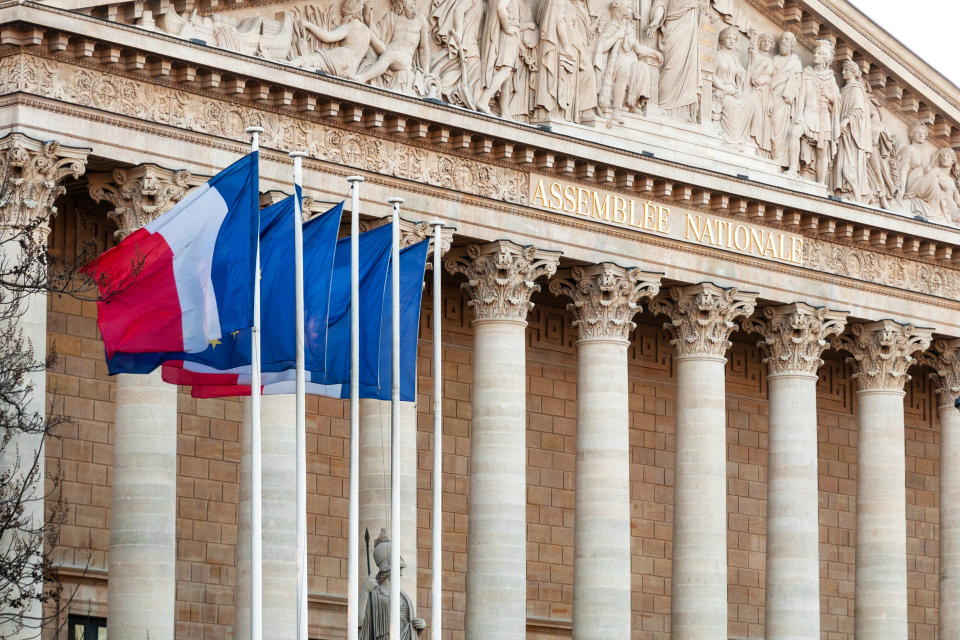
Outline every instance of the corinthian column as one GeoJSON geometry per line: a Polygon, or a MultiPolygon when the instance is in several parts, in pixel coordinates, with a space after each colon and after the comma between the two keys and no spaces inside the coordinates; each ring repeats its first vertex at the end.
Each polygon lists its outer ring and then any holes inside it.
{"type": "MultiPolygon", "coordinates": [[[[112,637],[149,637],[155,640],[173,640],[175,615],[177,427],[177,387],[164,383],[159,369],[147,375],[120,374],[116,376],[115,434],[113,458],[108,595],[108,634],[112,637]]],[[[90,174],[89,191],[93,201],[108,201],[114,208],[107,215],[117,223],[116,238],[121,239],[139,229],[176,204],[195,182],[188,171],[171,171],[148,163],[129,169],[116,169],[111,173],[90,174]]]]}
{"type": "Polygon", "coordinates": [[[730,345],[729,337],[736,327],[734,321],[753,312],[756,294],[721,288],[708,282],[696,285],[670,288],[668,299],[651,302],[651,309],[671,318],[665,326],[673,335],[677,382],[674,490],[673,567],[671,603],[671,633],[675,640],[717,640],[727,635],[726,452],[725,378],[725,354],[730,345]]]}
{"type": "Polygon", "coordinates": [[[907,593],[904,416],[904,383],[910,379],[906,372],[914,361],[913,354],[929,347],[932,331],[898,323],[890,320],[851,325],[850,334],[834,338],[834,344],[852,354],[856,370],[858,411],[856,572],[855,577],[855,637],[859,640],[907,640],[907,593]]]}
{"type": "MultiPolygon", "coordinates": [[[[390,401],[371,399],[360,399],[359,515],[361,530],[368,529],[373,540],[383,528],[390,532],[390,466],[391,420],[390,401]]],[[[400,448],[400,529],[397,535],[390,534],[394,542],[400,545],[401,556],[406,565],[400,578],[402,591],[408,595],[416,608],[417,595],[417,402],[400,402],[399,444],[400,448]]],[[[427,222],[400,221],[400,246],[404,248],[432,238],[432,230],[427,222]]],[[[452,237],[451,230],[442,230],[440,251],[442,256],[449,248],[452,237]]],[[[366,556],[359,554],[360,576],[367,575],[366,556]]],[[[433,268],[430,256],[434,250],[431,245],[428,254],[427,269],[433,268]]],[[[377,572],[374,564],[371,571],[377,572]]]]}
{"type": "Polygon", "coordinates": [[[452,250],[445,263],[450,272],[464,274],[474,316],[474,334],[468,551],[465,636],[473,640],[522,640],[526,634],[526,414],[525,331],[527,314],[532,307],[529,296],[540,289],[535,280],[556,272],[560,254],[503,240],[452,250]]]}
{"type": "Polygon", "coordinates": [[[924,362],[934,368],[937,387],[938,412],[941,427],[940,486],[940,583],[939,616],[941,638],[960,638],[960,413],[954,403],[960,394],[960,339],[934,341],[932,353],[925,354],[924,362]]]}
{"type": "Polygon", "coordinates": [[[628,365],[627,352],[630,334],[635,325],[632,320],[642,299],[654,296],[659,290],[660,275],[605,263],[563,270],[550,284],[551,293],[570,297],[574,302],[568,306],[580,335],[577,345],[577,443],[574,542],[573,639],[578,640],[606,640],[610,638],[630,638],[631,628],[631,551],[628,365]]]}
{"type": "MultiPolygon", "coordinates": [[[[19,426],[35,428],[44,415],[46,371],[32,364],[46,360],[46,332],[47,304],[46,293],[31,292],[47,284],[42,260],[46,253],[49,222],[57,212],[54,202],[65,191],[62,182],[69,177],[76,178],[83,174],[89,150],[61,146],[56,142],[40,142],[17,132],[0,139],[0,177],[3,196],[0,200],[0,271],[5,282],[0,309],[0,328],[3,338],[0,354],[11,362],[26,357],[33,369],[24,374],[22,380],[7,380],[5,391],[12,394],[23,393],[20,409],[24,411],[19,426]]],[[[28,551],[1,551],[0,560],[8,561],[21,554],[42,553],[44,542],[36,532],[44,526],[44,434],[14,429],[13,422],[6,425],[10,439],[0,447],[0,474],[9,474],[6,485],[10,491],[22,487],[23,526],[7,530],[0,545],[5,550],[21,545],[28,551]]],[[[0,614],[0,637],[13,639],[37,637],[42,616],[40,600],[29,599],[21,606],[5,607],[0,614]]],[[[35,565],[33,561],[19,568],[5,563],[6,583],[40,588],[39,579],[30,575],[35,565]]]]}
{"type": "Polygon", "coordinates": [[[828,338],[843,331],[846,314],[799,303],[764,308],[762,316],[744,321],[744,329],[759,333],[763,338],[759,344],[769,368],[769,435],[766,556],[766,620],[765,637],[769,640],[820,640],[818,489],[818,454],[816,388],[822,351],[828,346],[828,338]]]}

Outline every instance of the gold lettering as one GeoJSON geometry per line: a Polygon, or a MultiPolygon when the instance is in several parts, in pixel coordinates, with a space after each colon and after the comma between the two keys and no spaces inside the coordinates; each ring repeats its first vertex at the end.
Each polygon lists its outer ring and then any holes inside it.
{"type": "Polygon", "coordinates": [[[589,211],[588,209],[590,200],[589,195],[589,191],[580,187],[576,187],[577,197],[577,207],[576,212],[578,215],[589,216],[589,211]]]}
{"type": "Polygon", "coordinates": [[[626,220],[626,200],[623,198],[618,196],[614,196],[613,201],[613,217],[612,221],[616,223],[623,224],[626,220]]]}
{"type": "Polygon", "coordinates": [[[779,235],[779,259],[785,259],[785,234],[781,233],[779,235]]]}
{"type": "Polygon", "coordinates": [[[550,208],[555,209],[562,209],[561,185],[557,182],[553,182],[550,187],[550,194],[552,198],[550,205],[549,203],[550,208]]]}
{"type": "Polygon", "coordinates": [[[791,238],[791,254],[790,261],[800,264],[803,262],[802,252],[803,254],[803,239],[798,237],[791,238]]]}
{"type": "Polygon", "coordinates": [[[740,251],[746,251],[749,245],[749,234],[747,228],[738,224],[734,229],[732,236],[733,236],[733,243],[736,249],[740,251]],[[740,241],[740,234],[739,234],[742,230],[743,234],[742,244],[740,241]]]}
{"type": "Polygon", "coordinates": [[[631,199],[629,203],[629,226],[639,226],[636,221],[635,200],[631,199]]]}
{"type": "Polygon", "coordinates": [[[602,203],[599,197],[600,194],[596,191],[592,191],[593,203],[593,217],[604,219],[609,221],[611,219],[609,210],[611,199],[611,195],[607,194],[603,196],[602,203]]]}
{"type": "Polygon", "coordinates": [[[776,246],[773,240],[773,233],[771,232],[766,234],[766,241],[763,247],[762,255],[766,256],[769,249],[771,257],[778,258],[776,250],[776,246]]]}
{"type": "MultiPolygon", "coordinates": [[[[717,221],[706,217],[705,222],[705,233],[703,237],[709,241],[710,243],[715,245],[718,244],[717,238],[714,234],[714,224],[711,223],[717,223],[717,221]]],[[[717,228],[716,233],[719,234],[719,224],[717,224],[717,228]]]]}
{"type": "Polygon", "coordinates": [[[764,230],[750,229],[750,246],[749,251],[752,253],[756,253],[763,256],[764,230]]]}
{"type": "Polygon", "coordinates": [[[644,211],[643,228],[649,230],[655,229],[654,223],[655,217],[654,219],[655,210],[659,208],[647,200],[643,206],[644,211]]]}
{"type": "Polygon", "coordinates": [[[533,198],[532,199],[532,204],[537,204],[538,197],[543,206],[547,206],[545,196],[542,179],[538,179],[538,181],[533,198]]]}
{"type": "Polygon", "coordinates": [[[691,237],[691,229],[696,240],[702,242],[703,234],[704,233],[702,216],[698,215],[696,217],[696,224],[693,223],[693,217],[690,213],[686,213],[686,220],[685,239],[689,240],[691,237]]]}
{"type": "Polygon", "coordinates": [[[575,197],[575,188],[571,185],[564,186],[563,192],[565,203],[562,211],[572,213],[576,212],[576,207],[577,203],[575,197]],[[569,203],[570,209],[566,208],[569,203]]]}
{"type": "Polygon", "coordinates": [[[670,210],[666,207],[660,207],[659,211],[657,229],[658,233],[669,234],[669,220],[670,210]]]}

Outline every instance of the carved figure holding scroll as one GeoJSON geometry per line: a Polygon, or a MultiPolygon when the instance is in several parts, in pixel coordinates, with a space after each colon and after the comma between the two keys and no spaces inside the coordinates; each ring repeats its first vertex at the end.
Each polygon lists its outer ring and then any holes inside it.
{"type": "Polygon", "coordinates": [[[374,34],[371,39],[371,46],[379,57],[373,64],[361,71],[357,78],[360,83],[367,83],[382,76],[389,71],[398,74],[390,85],[402,89],[412,90],[416,84],[415,76],[418,72],[422,75],[429,73],[430,57],[430,41],[429,28],[425,18],[417,14],[415,0],[393,0],[392,7],[395,15],[391,39],[387,44],[374,34]]]}
{"type": "Polygon", "coordinates": [[[817,182],[826,183],[831,161],[836,154],[836,138],[839,126],[838,117],[839,88],[831,67],[834,57],[834,46],[829,40],[819,40],[814,50],[814,65],[803,70],[800,96],[798,107],[800,121],[795,130],[793,135],[799,138],[800,142],[797,156],[791,158],[788,174],[796,175],[801,167],[811,169],[817,182]]]}
{"type": "Polygon", "coordinates": [[[491,0],[486,16],[481,43],[481,55],[483,71],[483,89],[477,99],[477,107],[480,111],[491,114],[490,101],[496,95],[498,99],[500,115],[509,118],[510,86],[509,81],[520,60],[520,13],[519,0],[491,0]]]}
{"type": "MultiPolygon", "coordinates": [[[[392,576],[390,563],[391,541],[384,528],[374,543],[373,555],[378,571],[376,576],[369,576],[362,586],[359,607],[360,640],[390,640],[390,583],[392,576]]],[[[417,617],[409,596],[401,590],[400,617],[400,640],[415,640],[417,636],[426,626],[425,620],[417,617]]],[[[399,578],[406,566],[401,556],[400,570],[395,578],[399,578]]]]}
{"type": "Polygon", "coordinates": [[[924,146],[928,136],[927,126],[917,121],[910,127],[909,134],[910,144],[903,147],[897,159],[899,182],[896,198],[899,202],[903,200],[909,184],[913,183],[921,177],[927,165],[927,159],[924,146]]]}
{"type": "Polygon", "coordinates": [[[796,38],[792,32],[786,31],[781,36],[778,53],[773,60],[771,83],[770,117],[771,155],[783,170],[790,166],[792,158],[799,157],[799,137],[794,135],[795,126],[800,122],[798,106],[803,68],[800,59],[794,52],[797,45],[796,38]]]}
{"type": "Polygon", "coordinates": [[[663,58],[656,50],[640,44],[636,34],[634,13],[627,0],[612,0],[609,7],[610,18],[600,29],[594,54],[594,63],[600,82],[598,103],[601,114],[614,119],[618,113],[628,110],[633,113],[641,113],[645,102],[654,95],[656,75],[663,58]]]}
{"type": "Polygon", "coordinates": [[[696,123],[701,80],[699,40],[700,0],[654,0],[651,10],[648,38],[657,35],[658,47],[664,58],[659,80],[659,106],[667,116],[696,123]]]}
{"type": "Polygon", "coordinates": [[[772,52],[776,44],[773,36],[767,33],[760,33],[756,39],[756,45],[751,47],[747,72],[748,84],[744,108],[748,122],[748,132],[760,156],[771,158],[771,85],[774,67],[772,52]]]}
{"type": "Polygon", "coordinates": [[[745,110],[742,98],[747,73],[740,60],[740,54],[736,47],[739,40],[739,33],[735,27],[726,27],[721,31],[718,41],[718,50],[716,56],[716,67],[713,77],[713,90],[711,108],[711,118],[719,124],[724,140],[729,143],[736,144],[745,141],[749,124],[749,113],[745,110]]]}
{"type": "Polygon", "coordinates": [[[930,159],[926,169],[923,173],[913,173],[913,177],[906,187],[905,200],[909,202],[911,213],[940,224],[952,224],[960,218],[960,195],[954,174],[957,162],[957,155],[949,146],[936,151],[930,159]]]}
{"type": "Polygon", "coordinates": [[[341,6],[343,21],[339,26],[331,30],[325,29],[304,18],[301,22],[304,29],[323,43],[339,43],[339,46],[329,49],[319,49],[290,61],[294,65],[318,70],[346,78],[355,77],[374,36],[363,18],[365,5],[363,0],[344,0],[341,6]]]}
{"type": "Polygon", "coordinates": [[[837,143],[837,153],[834,160],[832,187],[841,195],[858,202],[863,201],[868,188],[867,168],[869,156],[872,150],[872,134],[868,100],[862,80],[862,73],[859,66],[851,60],[846,60],[842,66],[842,73],[845,84],[841,92],[838,108],[839,125],[837,143]]]}
{"type": "Polygon", "coordinates": [[[439,78],[443,97],[449,102],[473,109],[481,78],[481,64],[479,36],[482,21],[484,4],[483,0],[432,0],[430,21],[434,44],[438,46],[431,62],[431,71],[439,78]]]}

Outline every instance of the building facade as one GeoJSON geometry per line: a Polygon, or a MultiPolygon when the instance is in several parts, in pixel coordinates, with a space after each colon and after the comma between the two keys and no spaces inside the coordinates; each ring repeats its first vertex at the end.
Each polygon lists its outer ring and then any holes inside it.
{"type": "MultiPolygon", "coordinates": [[[[347,196],[346,176],[363,175],[361,210],[366,227],[381,223],[390,196],[404,196],[405,242],[426,237],[428,219],[444,221],[442,309],[434,309],[426,286],[422,309],[417,402],[401,408],[401,528],[393,535],[407,563],[401,586],[430,620],[434,323],[443,328],[443,629],[421,633],[428,638],[914,639],[960,638],[960,411],[960,232],[960,90],[842,0],[322,0],[312,3],[235,0],[55,0],[0,3],[0,102],[6,226],[57,209],[47,231],[51,253],[68,259],[107,248],[175,204],[192,188],[248,150],[247,126],[261,126],[261,187],[264,204],[291,190],[290,151],[305,151],[304,186],[315,212],[347,196]]],[[[38,349],[45,344],[59,355],[33,400],[72,419],[46,447],[46,467],[63,471],[57,492],[67,506],[55,567],[72,598],[68,629],[107,627],[110,639],[249,639],[249,406],[245,401],[198,399],[151,376],[107,376],[93,302],[55,293],[33,299],[24,327],[38,349]]],[[[310,396],[307,405],[310,637],[343,638],[346,628],[349,412],[343,400],[310,396]]],[[[264,638],[294,638],[296,584],[293,397],[271,396],[263,411],[264,638]]],[[[360,428],[360,529],[375,535],[389,521],[389,406],[364,400],[360,428]]]]}

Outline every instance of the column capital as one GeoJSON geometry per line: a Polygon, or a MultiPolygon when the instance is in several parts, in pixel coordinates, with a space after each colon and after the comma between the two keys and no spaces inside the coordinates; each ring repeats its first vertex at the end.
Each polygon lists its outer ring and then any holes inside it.
{"type": "Polygon", "coordinates": [[[68,177],[79,178],[84,172],[90,149],[65,146],[56,141],[40,141],[21,133],[11,133],[0,140],[0,173],[3,177],[2,190],[5,196],[0,204],[0,227],[35,230],[44,241],[50,230],[49,222],[56,213],[53,201],[66,191],[61,182],[68,177]]]}
{"type": "MultiPolygon", "coordinates": [[[[430,240],[430,245],[428,251],[428,261],[426,266],[427,270],[432,268],[432,262],[429,258],[434,252],[434,228],[428,221],[412,221],[400,219],[400,245],[402,249],[426,240],[430,240]]],[[[453,236],[453,228],[444,226],[441,229],[439,246],[440,254],[442,257],[450,250],[453,236]]]]}
{"type": "Polygon", "coordinates": [[[673,337],[671,343],[675,348],[677,357],[706,357],[723,358],[730,345],[729,337],[736,328],[735,320],[753,314],[757,293],[742,292],[735,288],[723,288],[711,283],[702,283],[695,285],[669,288],[667,299],[656,299],[650,303],[650,311],[668,316],[671,320],[663,326],[670,331],[673,337]]]}
{"type": "Polygon", "coordinates": [[[764,355],[764,362],[768,363],[770,375],[797,374],[816,376],[822,361],[821,354],[829,345],[828,338],[844,331],[846,313],[798,302],[790,304],[763,307],[761,317],[753,317],[743,321],[743,328],[748,331],[759,333],[762,339],[758,344],[764,355]]]}
{"type": "Polygon", "coordinates": [[[625,268],[609,262],[588,266],[577,266],[559,271],[549,284],[550,292],[558,296],[567,296],[574,301],[566,306],[575,316],[573,324],[578,328],[580,340],[609,339],[628,341],[635,324],[632,319],[640,309],[640,301],[645,298],[651,298],[659,292],[661,274],[642,271],[637,268],[625,268]]]}
{"type": "Polygon", "coordinates": [[[525,321],[532,304],[529,297],[541,287],[534,282],[541,277],[553,275],[556,271],[561,252],[542,250],[532,246],[522,246],[508,240],[498,240],[484,244],[473,244],[452,249],[446,258],[445,265],[448,271],[454,274],[461,273],[467,277],[467,282],[462,285],[470,294],[469,306],[474,310],[475,320],[506,320],[525,321]]]}
{"type": "Polygon", "coordinates": [[[923,353],[920,360],[935,371],[929,376],[936,384],[938,406],[953,406],[960,393],[960,339],[940,340],[933,341],[931,349],[923,353]]]}
{"type": "Polygon", "coordinates": [[[883,390],[902,391],[910,376],[906,373],[909,366],[915,362],[914,353],[926,350],[931,344],[932,328],[918,328],[911,324],[904,324],[888,319],[875,322],[854,324],[850,326],[849,334],[842,334],[832,337],[833,348],[844,349],[852,355],[851,362],[855,365],[856,371],[853,376],[857,381],[859,390],[883,390]]]}
{"type": "Polygon", "coordinates": [[[147,162],[130,168],[116,168],[111,172],[91,173],[88,179],[90,197],[96,202],[107,201],[115,208],[106,215],[115,222],[118,228],[115,232],[116,239],[122,239],[147,224],[179,202],[189,190],[201,182],[201,178],[193,176],[188,170],[172,170],[147,162]]]}

